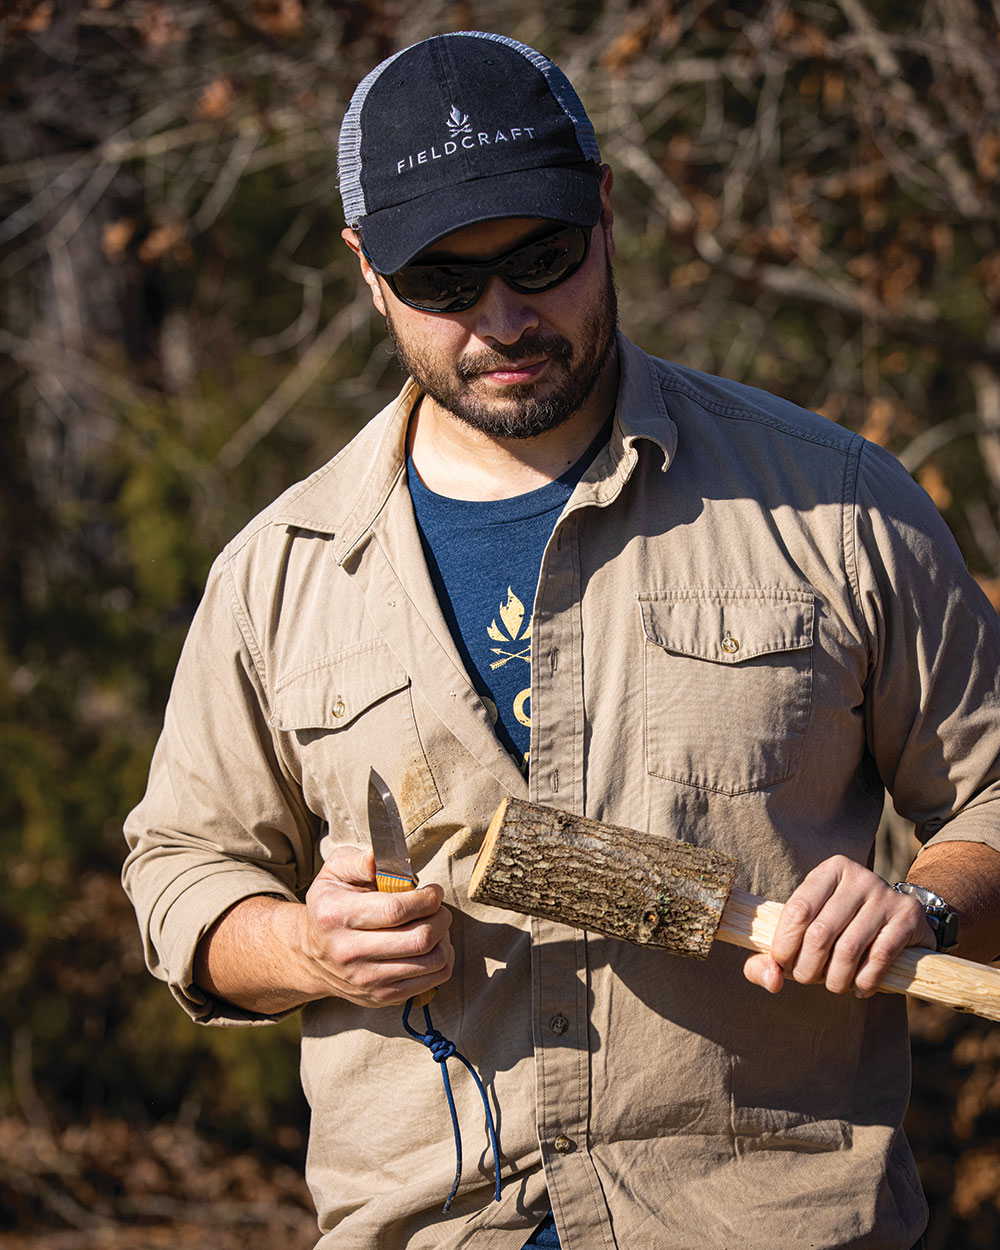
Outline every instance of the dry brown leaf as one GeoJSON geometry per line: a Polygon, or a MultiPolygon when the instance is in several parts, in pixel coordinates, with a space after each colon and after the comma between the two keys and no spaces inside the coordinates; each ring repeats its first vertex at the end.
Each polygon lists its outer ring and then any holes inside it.
{"type": "Polygon", "coordinates": [[[1000,251],[994,251],[983,258],[973,271],[977,279],[982,285],[984,291],[994,303],[1000,303],[1000,251]]]}
{"type": "Polygon", "coordinates": [[[50,29],[54,8],[54,0],[41,0],[41,2],[30,7],[27,13],[23,15],[12,16],[10,20],[10,28],[13,32],[42,33],[50,29]]]}
{"type": "Polygon", "coordinates": [[[982,180],[989,183],[996,181],[1000,170],[1000,135],[996,132],[988,132],[980,137],[975,146],[975,156],[977,173],[982,180]]]}
{"type": "Polygon", "coordinates": [[[696,260],[684,265],[676,267],[670,273],[670,285],[673,290],[686,290],[695,285],[705,281],[710,273],[709,267],[704,261],[696,260]]]}
{"type": "Polygon", "coordinates": [[[221,120],[228,115],[235,96],[235,91],[231,80],[227,75],[215,79],[206,86],[199,99],[197,107],[197,114],[202,117],[214,120],[221,120]]]}
{"type": "Polygon", "coordinates": [[[1000,1191],[1000,1146],[989,1145],[981,1148],[964,1151],[956,1162],[954,1187],[951,1204],[952,1209],[961,1219],[973,1219],[987,1204],[997,1208],[1000,1191]]]}
{"type": "Polygon", "coordinates": [[[105,225],[102,234],[102,250],[107,258],[114,261],[121,260],[124,256],[127,248],[135,233],[137,223],[131,218],[121,218],[105,225]]]}
{"type": "Polygon", "coordinates": [[[933,462],[929,462],[922,466],[917,475],[917,480],[930,497],[938,510],[943,512],[954,502],[952,493],[939,466],[933,462]]]}
{"type": "Polygon", "coordinates": [[[834,108],[839,107],[844,101],[846,81],[844,75],[840,70],[828,69],[824,72],[822,94],[824,105],[834,108]]]}
{"type": "Polygon", "coordinates": [[[865,422],[860,432],[867,439],[882,446],[888,445],[896,425],[897,417],[897,407],[895,401],[889,397],[882,396],[869,400],[865,422]]]}
{"type": "Polygon", "coordinates": [[[304,11],[300,0],[257,0],[254,6],[254,18],[258,27],[269,34],[279,37],[293,37],[301,33],[304,23],[304,11]]]}
{"type": "Polygon", "coordinates": [[[161,51],[172,43],[186,40],[186,35],[177,23],[169,6],[159,0],[150,0],[143,10],[136,27],[140,39],[144,45],[155,51],[161,51]]]}
{"type": "Polygon", "coordinates": [[[139,248],[138,255],[143,264],[149,264],[167,258],[183,263],[189,261],[193,256],[183,223],[177,222],[170,222],[153,229],[145,238],[139,248]]]}
{"type": "Polygon", "coordinates": [[[976,575],[975,579],[991,604],[996,611],[1000,612],[1000,578],[991,578],[980,575],[976,575]]]}

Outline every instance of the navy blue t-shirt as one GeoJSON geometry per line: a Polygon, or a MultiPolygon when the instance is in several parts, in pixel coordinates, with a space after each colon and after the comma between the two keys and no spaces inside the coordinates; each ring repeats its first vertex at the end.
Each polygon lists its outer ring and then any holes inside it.
{"type": "Polygon", "coordinates": [[[536,490],[507,499],[492,501],[457,500],[431,492],[422,482],[408,456],[408,482],[427,561],[438,599],[471,679],[491,715],[498,736],[526,773],[530,741],[530,668],[533,607],[543,553],[557,521],[577,482],[610,436],[610,420],[586,452],[562,477],[536,490]]]}

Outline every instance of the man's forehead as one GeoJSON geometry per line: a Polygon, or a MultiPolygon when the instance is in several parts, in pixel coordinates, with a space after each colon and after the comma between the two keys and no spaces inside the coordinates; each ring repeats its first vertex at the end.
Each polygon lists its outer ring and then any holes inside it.
{"type": "Polygon", "coordinates": [[[418,264],[435,262],[445,259],[461,259],[488,260],[513,248],[522,239],[528,239],[546,226],[555,226],[560,223],[540,218],[511,217],[474,223],[451,233],[434,242],[418,254],[411,263],[418,264]]]}

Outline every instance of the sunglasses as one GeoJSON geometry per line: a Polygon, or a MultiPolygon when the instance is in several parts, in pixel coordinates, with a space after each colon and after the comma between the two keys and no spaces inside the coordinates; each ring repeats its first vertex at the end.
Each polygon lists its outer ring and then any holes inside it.
{"type": "Polygon", "coordinates": [[[564,225],[528,240],[493,260],[482,262],[463,261],[409,264],[392,274],[381,275],[395,295],[408,306],[424,312],[451,313],[467,310],[478,301],[491,277],[498,276],[514,291],[524,294],[534,294],[550,290],[568,279],[580,269],[588,256],[591,232],[578,226],[564,225]]]}

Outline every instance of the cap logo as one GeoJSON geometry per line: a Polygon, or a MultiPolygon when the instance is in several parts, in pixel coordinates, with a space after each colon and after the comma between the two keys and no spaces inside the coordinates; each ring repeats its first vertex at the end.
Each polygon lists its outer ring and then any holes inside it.
{"type": "Polygon", "coordinates": [[[471,126],[469,122],[468,114],[463,114],[457,106],[452,105],[448,121],[447,122],[450,138],[454,140],[461,134],[471,134],[471,126]]]}

